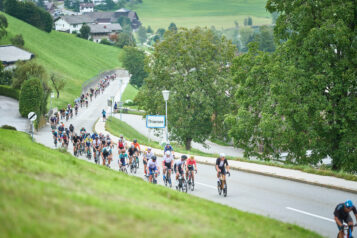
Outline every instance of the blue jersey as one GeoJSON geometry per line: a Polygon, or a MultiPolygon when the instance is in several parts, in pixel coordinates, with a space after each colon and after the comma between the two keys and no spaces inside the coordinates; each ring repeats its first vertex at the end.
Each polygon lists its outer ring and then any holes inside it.
{"type": "Polygon", "coordinates": [[[172,152],[173,151],[173,147],[172,149],[171,145],[166,145],[164,149],[164,152],[168,151],[172,152]]]}

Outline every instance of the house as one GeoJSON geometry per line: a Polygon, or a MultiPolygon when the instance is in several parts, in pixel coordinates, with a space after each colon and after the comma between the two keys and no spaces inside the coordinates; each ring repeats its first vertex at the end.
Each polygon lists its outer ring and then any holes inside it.
{"type": "Polygon", "coordinates": [[[78,32],[84,23],[86,24],[99,23],[103,23],[107,24],[110,22],[111,24],[118,23],[118,19],[121,17],[128,17],[130,20],[133,29],[135,30],[139,28],[141,24],[137,15],[135,11],[131,11],[126,9],[120,9],[115,12],[84,12],[82,15],[64,16],[61,17],[55,21],[55,30],[73,33],[74,31],[78,32]]]}
{"type": "Polygon", "coordinates": [[[80,6],[80,14],[82,14],[86,12],[94,12],[94,4],[92,3],[81,3],[80,6]]]}
{"type": "Polygon", "coordinates": [[[104,0],[92,0],[92,1],[95,6],[103,4],[106,4],[106,1],[104,0]]]}
{"type": "Polygon", "coordinates": [[[92,38],[94,42],[99,43],[100,43],[101,40],[104,39],[110,40],[110,36],[113,35],[117,34],[118,32],[122,30],[122,28],[120,24],[118,23],[109,24],[101,23],[97,23],[95,24],[91,24],[87,25],[90,27],[90,38],[92,38]]]}
{"type": "Polygon", "coordinates": [[[13,67],[16,62],[19,61],[27,61],[32,59],[33,57],[34,59],[34,54],[12,45],[1,45],[0,48],[0,61],[6,68],[11,67],[13,67]]]}

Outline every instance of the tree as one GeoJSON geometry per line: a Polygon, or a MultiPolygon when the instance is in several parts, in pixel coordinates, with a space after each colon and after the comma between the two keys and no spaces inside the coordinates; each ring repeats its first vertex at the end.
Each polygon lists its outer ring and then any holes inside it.
{"type": "Polygon", "coordinates": [[[83,24],[80,30],[80,37],[84,39],[88,40],[89,36],[89,34],[91,30],[89,26],[85,24],[83,24]]]}
{"type": "Polygon", "coordinates": [[[14,77],[12,87],[16,89],[20,89],[23,82],[31,78],[37,78],[46,82],[47,76],[46,72],[42,65],[37,64],[35,61],[28,61],[26,62],[19,62],[15,65],[17,65],[16,69],[14,73],[14,77]]]}
{"type": "Polygon", "coordinates": [[[59,98],[60,92],[64,87],[65,85],[65,81],[64,79],[59,77],[53,73],[52,73],[50,77],[50,81],[57,94],[57,98],[59,98]]]}
{"type": "Polygon", "coordinates": [[[173,32],[177,32],[177,28],[176,24],[172,22],[172,24],[171,22],[168,28],[168,30],[173,32]]]}
{"type": "Polygon", "coordinates": [[[215,131],[220,130],[219,126],[223,124],[224,115],[230,111],[229,97],[232,89],[232,85],[229,79],[229,70],[227,66],[233,57],[235,48],[229,41],[224,38],[217,38],[215,34],[210,30],[199,28],[194,29],[181,29],[176,33],[169,31],[165,36],[165,40],[156,44],[155,50],[150,59],[150,70],[149,77],[145,79],[144,84],[136,99],[140,106],[144,108],[148,114],[161,114],[165,112],[165,109],[161,91],[166,89],[171,91],[168,110],[169,124],[169,128],[171,138],[185,144],[186,149],[191,149],[191,141],[203,142],[215,131]]]}
{"type": "Polygon", "coordinates": [[[130,32],[132,31],[131,24],[131,22],[129,18],[125,16],[121,16],[118,18],[118,22],[122,27],[123,28],[127,26],[130,26],[130,32]]]}
{"type": "Polygon", "coordinates": [[[259,43],[259,49],[262,51],[270,52],[274,52],[275,50],[274,37],[272,28],[267,26],[261,26],[260,29],[259,33],[254,34],[253,37],[253,41],[255,41],[259,43]]]}
{"type": "Polygon", "coordinates": [[[8,27],[8,23],[6,17],[2,14],[0,14],[0,40],[3,37],[7,35],[7,33],[6,28],[8,27]]]}
{"type": "Polygon", "coordinates": [[[123,48],[125,46],[136,46],[135,40],[132,34],[130,33],[124,32],[122,32],[118,34],[118,41],[114,44],[120,48],[123,48]]]}
{"type": "Polygon", "coordinates": [[[144,80],[148,75],[145,69],[145,52],[141,50],[134,47],[124,47],[124,52],[121,56],[121,61],[123,65],[129,72],[131,74],[130,83],[138,87],[141,87],[144,81],[144,80]]]}
{"type": "Polygon", "coordinates": [[[146,41],[147,37],[146,28],[142,26],[140,26],[138,30],[137,35],[139,42],[142,44],[146,41]]]}
{"type": "Polygon", "coordinates": [[[111,10],[115,8],[115,2],[114,4],[113,0],[105,0],[106,5],[105,3],[107,10],[111,10]]]}
{"type": "Polygon", "coordinates": [[[253,25],[253,21],[251,17],[247,17],[249,18],[245,18],[244,21],[244,25],[247,26],[252,26],[253,25]]]}
{"type": "Polygon", "coordinates": [[[22,35],[23,34],[18,34],[20,35],[15,35],[14,37],[10,39],[11,43],[16,46],[21,48],[23,47],[25,43],[23,38],[22,35]]]}
{"type": "Polygon", "coordinates": [[[149,34],[153,34],[153,31],[150,25],[147,27],[147,33],[149,34]]]}
{"type": "Polygon", "coordinates": [[[76,0],[72,2],[72,8],[75,12],[79,12],[80,10],[80,2],[77,0],[76,0]]]}
{"type": "Polygon", "coordinates": [[[32,78],[26,81],[25,81],[21,88],[19,102],[19,110],[22,117],[27,117],[28,113],[33,112],[34,112],[38,115],[38,121],[41,115],[41,103],[43,99],[43,90],[41,82],[41,80],[36,78],[32,78]]]}
{"type": "Polygon", "coordinates": [[[249,27],[245,27],[240,29],[239,33],[241,37],[240,38],[242,48],[241,49],[242,52],[247,52],[248,50],[248,44],[253,41],[254,37],[253,38],[254,34],[253,29],[249,27]]]}
{"type": "Polygon", "coordinates": [[[160,36],[160,39],[163,39],[164,35],[166,31],[165,29],[161,28],[159,28],[156,33],[156,34],[160,36]]]}

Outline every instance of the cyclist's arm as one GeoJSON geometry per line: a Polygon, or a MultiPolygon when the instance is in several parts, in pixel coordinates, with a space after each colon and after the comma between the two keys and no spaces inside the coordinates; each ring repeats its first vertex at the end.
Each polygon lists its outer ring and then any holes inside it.
{"type": "Polygon", "coordinates": [[[197,172],[197,164],[195,160],[194,163],[195,169],[197,172]]]}
{"type": "Polygon", "coordinates": [[[343,226],[343,224],[336,215],[334,218],[338,226],[341,227],[343,226]]]}

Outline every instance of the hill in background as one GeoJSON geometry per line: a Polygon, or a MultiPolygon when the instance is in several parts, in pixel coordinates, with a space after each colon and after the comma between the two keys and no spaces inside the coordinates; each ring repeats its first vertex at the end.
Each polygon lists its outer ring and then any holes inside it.
{"type": "Polygon", "coordinates": [[[253,25],[271,24],[271,15],[265,10],[266,0],[213,0],[144,0],[142,4],[135,5],[135,8],[141,20],[145,26],[149,25],[155,29],[162,28],[167,28],[170,22],[174,22],[178,27],[184,27],[205,26],[209,27],[213,25],[218,29],[225,28],[229,28],[234,26],[234,21],[237,21],[243,27],[244,19],[250,16],[253,18],[253,25]]]}
{"type": "Polygon", "coordinates": [[[120,63],[118,57],[120,49],[115,47],[94,43],[90,41],[82,39],[70,34],[54,31],[47,33],[36,28],[22,21],[3,13],[6,17],[9,24],[7,28],[8,36],[0,40],[0,45],[10,44],[10,38],[18,34],[22,34],[25,41],[25,49],[35,54],[35,60],[46,68],[48,73],[56,73],[65,78],[66,82],[65,88],[61,93],[59,100],[54,100],[53,105],[64,105],[73,102],[74,98],[79,96],[81,92],[81,87],[84,82],[102,71],[119,67],[120,63]]]}

